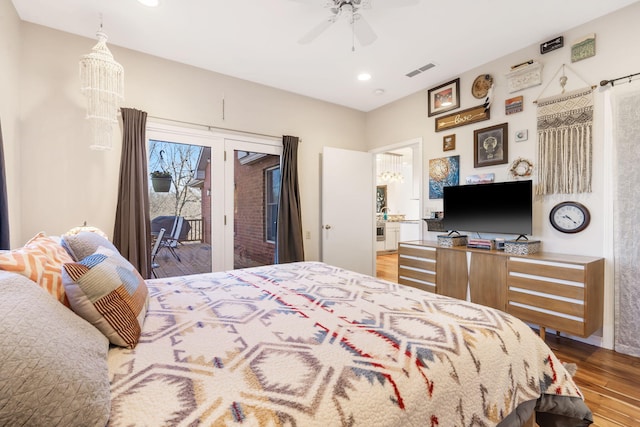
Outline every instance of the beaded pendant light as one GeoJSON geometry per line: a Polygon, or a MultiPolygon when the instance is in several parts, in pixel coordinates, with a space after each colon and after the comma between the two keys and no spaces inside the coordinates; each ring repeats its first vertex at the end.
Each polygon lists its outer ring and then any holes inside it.
{"type": "Polygon", "coordinates": [[[82,56],[80,62],[81,91],[85,95],[87,104],[87,113],[86,117],[90,122],[93,140],[89,148],[97,150],[109,150],[112,146],[112,135],[113,125],[118,123],[117,117],[120,106],[124,98],[124,70],[121,64],[115,61],[112,54],[106,45],[107,37],[102,28],[102,23],[97,34],[98,43],[92,49],[91,53],[82,56]]]}

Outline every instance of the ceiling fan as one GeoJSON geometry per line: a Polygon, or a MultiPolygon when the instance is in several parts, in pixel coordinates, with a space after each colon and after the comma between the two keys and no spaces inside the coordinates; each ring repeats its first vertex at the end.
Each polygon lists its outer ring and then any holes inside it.
{"type": "MultiPolygon", "coordinates": [[[[352,28],[354,35],[362,46],[366,46],[374,42],[378,38],[373,29],[360,12],[363,9],[371,9],[373,0],[326,0],[324,7],[329,9],[331,14],[320,23],[304,35],[298,42],[304,44],[310,43],[342,17],[347,21],[352,28]]],[[[421,0],[387,0],[388,6],[398,7],[418,4],[417,3],[421,0]]],[[[299,2],[308,4],[317,3],[317,0],[292,0],[299,2]]]]}

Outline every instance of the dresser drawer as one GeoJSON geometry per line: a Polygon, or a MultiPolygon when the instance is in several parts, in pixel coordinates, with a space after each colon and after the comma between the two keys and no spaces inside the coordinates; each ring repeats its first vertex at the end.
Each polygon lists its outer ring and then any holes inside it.
{"type": "Polygon", "coordinates": [[[436,292],[436,248],[406,243],[400,243],[398,249],[398,283],[414,287],[432,292],[436,292]]]}

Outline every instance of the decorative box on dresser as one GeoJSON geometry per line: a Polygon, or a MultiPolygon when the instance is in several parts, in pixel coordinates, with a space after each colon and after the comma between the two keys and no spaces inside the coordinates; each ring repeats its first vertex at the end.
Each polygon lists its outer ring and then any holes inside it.
{"type": "Polygon", "coordinates": [[[516,255],[497,250],[474,249],[465,246],[443,247],[432,241],[399,242],[398,273],[399,283],[500,309],[514,315],[524,321],[540,327],[540,334],[544,335],[546,328],[582,337],[588,337],[602,327],[603,314],[604,258],[557,254],[540,252],[532,255],[516,255]]]}

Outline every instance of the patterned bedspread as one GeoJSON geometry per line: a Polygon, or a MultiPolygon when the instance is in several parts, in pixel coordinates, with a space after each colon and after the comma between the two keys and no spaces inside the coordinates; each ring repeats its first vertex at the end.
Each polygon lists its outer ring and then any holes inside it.
{"type": "MultiPolygon", "coordinates": [[[[305,426],[496,426],[520,405],[537,400],[539,410],[570,412],[571,422],[563,425],[589,425],[590,414],[569,374],[550,350],[525,324],[503,312],[354,273],[314,261],[149,281],[150,303],[140,342],[135,349],[111,348],[108,359],[112,394],[111,426],[192,426],[196,425],[305,426]]],[[[518,425],[522,421],[512,415],[508,425],[518,425]]]]}

